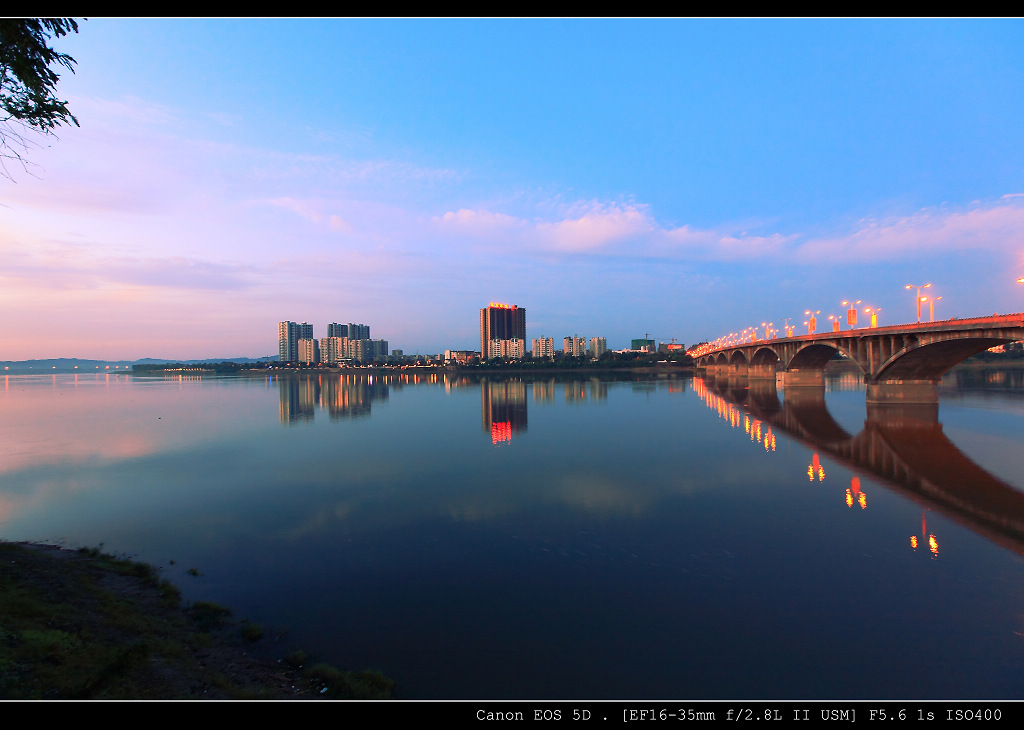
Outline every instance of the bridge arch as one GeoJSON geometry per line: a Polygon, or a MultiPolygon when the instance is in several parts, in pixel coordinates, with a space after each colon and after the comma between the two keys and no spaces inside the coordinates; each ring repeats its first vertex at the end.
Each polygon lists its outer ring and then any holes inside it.
{"type": "MultiPolygon", "coordinates": [[[[823,370],[838,351],[855,362],[877,394],[892,388],[904,388],[903,392],[892,390],[893,402],[916,402],[908,389],[919,389],[924,385],[933,386],[945,372],[959,362],[992,346],[1024,339],[1024,313],[1004,315],[843,331],[734,344],[703,354],[701,361],[705,367],[725,372],[745,373],[756,379],[764,379],[772,374],[783,375],[786,386],[823,385],[823,370]]],[[[936,394],[922,390],[920,396],[934,400],[936,394]]]]}
{"type": "Polygon", "coordinates": [[[889,359],[882,363],[872,378],[876,381],[938,381],[944,373],[958,363],[973,355],[997,345],[1015,341],[1011,339],[988,337],[972,337],[919,344],[916,337],[913,344],[908,342],[905,348],[893,354],[889,359]]]}
{"type": "Polygon", "coordinates": [[[733,352],[729,358],[729,365],[736,366],[741,366],[745,367],[748,366],[748,361],[745,353],[742,349],[738,349],[733,352]]]}
{"type": "Polygon", "coordinates": [[[837,346],[829,342],[816,342],[804,346],[797,350],[787,365],[787,370],[806,370],[823,371],[827,363],[834,358],[837,352],[853,359],[863,371],[863,365],[856,360],[845,348],[837,346]]]}
{"type": "Polygon", "coordinates": [[[756,350],[750,359],[750,367],[765,367],[767,366],[774,367],[781,361],[780,355],[771,347],[765,346],[756,350]]]}

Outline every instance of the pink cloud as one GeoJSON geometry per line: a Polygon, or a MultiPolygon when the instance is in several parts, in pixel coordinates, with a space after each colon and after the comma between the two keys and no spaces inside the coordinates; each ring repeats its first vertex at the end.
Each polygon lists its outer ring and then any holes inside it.
{"type": "Polygon", "coordinates": [[[593,202],[576,216],[552,223],[539,223],[536,230],[549,247],[557,251],[578,252],[600,251],[626,242],[648,239],[659,230],[645,208],[638,206],[603,205],[593,202]]]}
{"type": "Polygon", "coordinates": [[[434,224],[466,234],[487,234],[503,230],[520,232],[529,225],[527,221],[509,215],[486,210],[461,209],[454,212],[449,211],[441,216],[435,216],[431,220],[434,224]]]}
{"type": "Polygon", "coordinates": [[[794,253],[802,260],[839,262],[848,261],[874,261],[895,259],[917,254],[956,251],[970,249],[1019,250],[1024,239],[1024,205],[1004,196],[1005,203],[979,205],[969,210],[950,210],[943,208],[928,208],[909,216],[862,220],[860,227],[846,234],[828,238],[811,239],[800,245],[794,253]]]}

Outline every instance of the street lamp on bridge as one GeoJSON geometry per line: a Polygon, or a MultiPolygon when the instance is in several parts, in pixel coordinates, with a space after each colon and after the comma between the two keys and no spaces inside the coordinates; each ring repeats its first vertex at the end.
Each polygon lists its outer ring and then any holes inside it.
{"type": "Polygon", "coordinates": [[[816,315],[820,313],[820,309],[813,312],[810,310],[805,310],[805,316],[809,316],[809,319],[803,323],[808,325],[808,334],[811,335],[815,334],[817,322],[816,315]]]}
{"type": "Polygon", "coordinates": [[[842,306],[847,307],[846,316],[847,314],[847,322],[851,329],[855,328],[857,321],[857,311],[856,307],[861,303],[861,299],[855,302],[848,300],[841,301],[842,306]]]}
{"type": "Polygon", "coordinates": [[[928,301],[930,309],[930,317],[929,321],[934,323],[934,307],[936,301],[943,297],[936,297],[930,298],[926,296],[920,298],[923,301],[928,301]]]}
{"type": "Polygon", "coordinates": [[[916,287],[917,291],[916,297],[917,317],[917,322],[920,323],[921,319],[921,303],[923,300],[921,294],[921,289],[931,287],[930,282],[923,285],[915,285],[909,284],[905,286],[905,289],[909,290],[916,287]]]}

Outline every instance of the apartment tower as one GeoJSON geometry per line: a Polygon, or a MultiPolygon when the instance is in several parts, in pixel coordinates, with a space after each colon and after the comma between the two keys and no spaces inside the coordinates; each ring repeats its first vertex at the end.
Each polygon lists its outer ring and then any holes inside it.
{"type": "MultiPolygon", "coordinates": [[[[510,348],[497,343],[518,340],[522,343],[517,346],[520,354],[524,348],[526,328],[525,323],[525,309],[514,305],[491,302],[489,306],[480,310],[481,360],[486,360],[493,357],[501,356],[501,349],[509,352],[510,348]]],[[[510,350],[516,350],[515,345],[510,350]]]]}

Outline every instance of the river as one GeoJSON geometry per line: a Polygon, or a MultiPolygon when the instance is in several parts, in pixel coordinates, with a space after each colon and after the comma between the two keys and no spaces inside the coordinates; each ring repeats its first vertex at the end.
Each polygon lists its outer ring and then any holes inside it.
{"type": "Polygon", "coordinates": [[[281,652],[294,646],[341,667],[381,669],[398,682],[397,698],[1021,699],[1024,660],[1024,387],[1018,374],[951,374],[941,386],[938,416],[867,414],[863,387],[852,377],[830,377],[823,397],[679,376],[499,377],[323,374],[307,376],[217,377],[135,377],[125,374],[6,375],[0,385],[0,538],[94,546],[154,563],[193,600],[215,600],[269,629],[287,629],[281,652]]]}

